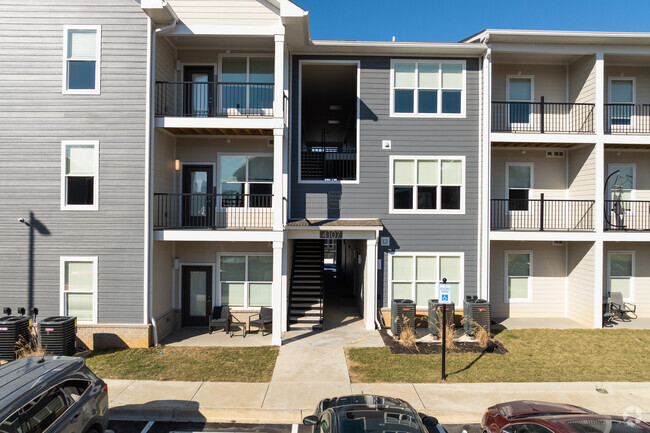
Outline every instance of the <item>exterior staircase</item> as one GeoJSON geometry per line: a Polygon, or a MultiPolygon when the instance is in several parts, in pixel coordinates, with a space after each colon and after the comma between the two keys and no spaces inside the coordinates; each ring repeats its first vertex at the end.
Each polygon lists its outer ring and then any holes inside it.
{"type": "Polygon", "coordinates": [[[289,325],[290,330],[303,329],[323,329],[323,289],[324,281],[323,268],[324,252],[322,240],[295,240],[294,243],[290,290],[289,325]]]}

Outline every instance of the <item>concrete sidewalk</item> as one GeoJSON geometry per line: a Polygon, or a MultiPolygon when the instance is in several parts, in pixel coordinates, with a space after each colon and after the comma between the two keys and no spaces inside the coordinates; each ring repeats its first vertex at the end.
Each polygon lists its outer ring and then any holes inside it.
{"type": "Polygon", "coordinates": [[[438,418],[442,423],[453,424],[478,423],[487,407],[500,402],[523,399],[570,403],[602,413],[633,416],[650,422],[650,383],[629,383],[625,382],[603,383],[576,382],[572,383],[501,383],[459,384],[376,384],[349,383],[349,377],[328,369],[330,363],[341,365],[341,359],[327,360],[331,356],[338,358],[335,353],[325,353],[328,349],[324,348],[316,352],[312,350],[309,359],[304,353],[292,352],[285,355],[300,357],[305,366],[310,365],[311,369],[302,373],[297,370],[275,372],[271,383],[233,383],[106,380],[109,388],[109,401],[112,419],[133,420],[261,423],[300,423],[303,417],[313,412],[318,401],[323,398],[353,393],[377,394],[402,398],[420,411],[438,418]],[[314,358],[320,358],[320,364],[312,364],[314,358]]]}

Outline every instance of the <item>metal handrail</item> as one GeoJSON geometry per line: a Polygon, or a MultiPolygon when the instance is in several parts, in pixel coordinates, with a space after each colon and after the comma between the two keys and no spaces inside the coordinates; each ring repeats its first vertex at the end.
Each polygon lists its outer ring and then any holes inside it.
{"type": "Polygon", "coordinates": [[[543,96],[539,102],[501,101],[492,101],[492,107],[491,132],[573,133],[584,134],[590,134],[595,132],[594,118],[595,104],[589,103],[546,102],[543,96]]]}
{"type": "Polygon", "coordinates": [[[595,200],[549,200],[544,198],[544,194],[540,194],[540,199],[491,199],[491,230],[558,231],[593,231],[595,227],[593,213],[595,200]]]}
{"type": "Polygon", "coordinates": [[[639,231],[650,231],[650,201],[634,200],[604,200],[605,221],[604,226],[604,230],[639,231]]]}

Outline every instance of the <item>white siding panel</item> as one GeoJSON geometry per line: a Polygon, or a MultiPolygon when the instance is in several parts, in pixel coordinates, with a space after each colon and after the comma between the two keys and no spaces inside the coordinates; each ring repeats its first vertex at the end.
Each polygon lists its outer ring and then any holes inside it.
{"type": "Polygon", "coordinates": [[[568,244],[568,279],[567,308],[568,318],[582,324],[587,327],[592,327],[594,314],[593,308],[594,304],[594,285],[595,271],[594,266],[595,248],[593,243],[583,242],[572,242],[568,244]]]}

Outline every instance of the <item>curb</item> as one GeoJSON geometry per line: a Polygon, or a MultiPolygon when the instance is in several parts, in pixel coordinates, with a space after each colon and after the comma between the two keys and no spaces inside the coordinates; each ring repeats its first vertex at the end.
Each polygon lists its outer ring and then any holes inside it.
{"type": "Polygon", "coordinates": [[[170,422],[199,422],[222,423],[243,423],[302,424],[303,411],[299,409],[271,409],[251,408],[247,409],[207,408],[185,408],[160,406],[162,407],[136,408],[120,407],[110,408],[109,415],[111,420],[124,421],[147,421],[170,422]]]}

